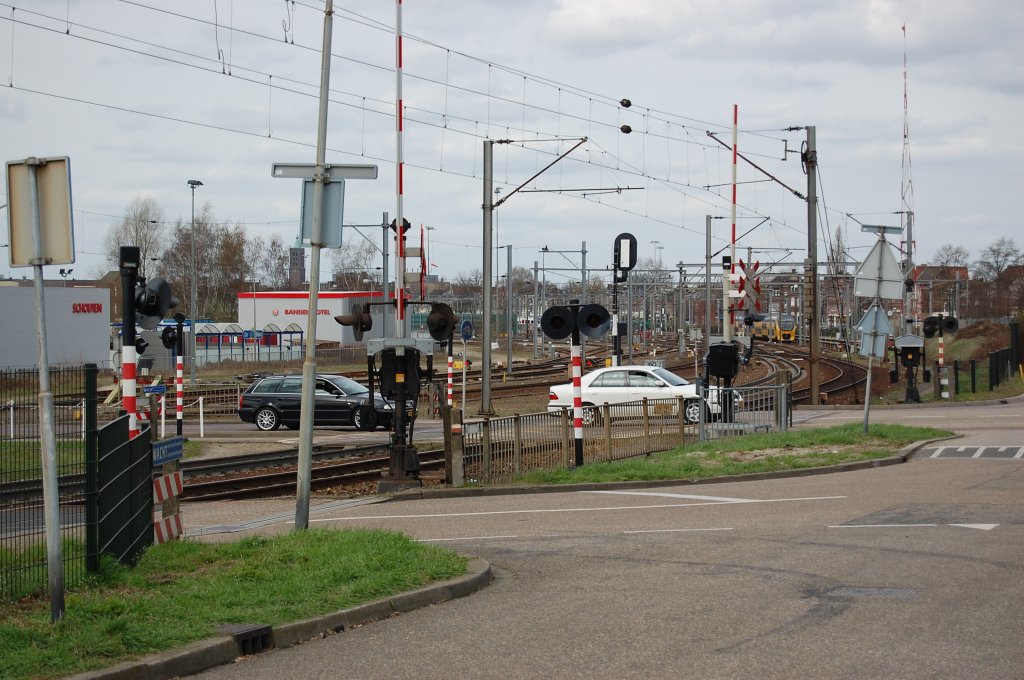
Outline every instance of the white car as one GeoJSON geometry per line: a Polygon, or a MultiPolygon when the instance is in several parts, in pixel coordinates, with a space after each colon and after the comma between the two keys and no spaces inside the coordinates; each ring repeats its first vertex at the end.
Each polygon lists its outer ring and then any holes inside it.
{"type": "MultiPolygon", "coordinates": [[[[684,399],[684,418],[687,423],[698,423],[700,419],[700,406],[696,384],[692,383],[664,368],[647,366],[616,366],[597,369],[581,377],[582,404],[584,408],[583,419],[585,425],[591,425],[598,421],[600,414],[599,409],[586,407],[598,407],[604,404],[616,404],[639,401],[643,399],[684,399]]],[[[550,387],[547,411],[554,413],[573,406],[573,388],[571,383],[550,387]]],[[[707,403],[706,419],[710,420],[721,412],[717,388],[712,388],[707,403]]],[[[672,413],[677,412],[673,406],[672,413]]]]}

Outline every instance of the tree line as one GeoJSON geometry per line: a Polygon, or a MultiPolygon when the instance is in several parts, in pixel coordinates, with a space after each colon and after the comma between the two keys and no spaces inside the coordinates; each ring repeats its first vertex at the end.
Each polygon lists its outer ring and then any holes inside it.
{"type": "MultiPolygon", "coordinates": [[[[178,309],[187,315],[219,321],[237,321],[238,292],[248,290],[306,290],[306,281],[289,281],[289,249],[276,234],[266,238],[248,233],[242,223],[218,219],[208,201],[197,210],[194,221],[180,217],[168,222],[162,208],[150,197],[137,197],[128,204],[123,217],[109,228],[104,249],[111,270],[117,270],[120,245],[135,245],[140,248],[144,275],[165,277],[180,302],[178,309]],[[193,270],[196,277],[196,299],[192,300],[191,285],[193,270]]],[[[970,271],[964,314],[977,318],[1006,316],[1024,309],[1024,269],[1021,251],[1013,237],[1002,237],[982,249],[973,262],[966,246],[944,243],[927,264],[949,270],[965,267],[970,271]]],[[[340,249],[331,249],[330,265],[335,287],[342,290],[371,290],[380,288],[383,280],[380,262],[382,244],[353,228],[340,249]]],[[[482,288],[482,272],[475,270],[454,275],[449,281],[430,285],[430,293],[440,299],[478,297],[482,288]]],[[[496,295],[501,295],[510,278],[514,296],[532,296],[534,272],[529,268],[516,266],[497,281],[496,295]]],[[[672,284],[673,273],[652,258],[641,261],[631,280],[635,283],[672,284]]],[[[548,274],[546,284],[550,293],[580,294],[578,277],[562,274],[548,274]]],[[[606,284],[599,277],[588,280],[588,290],[597,294],[606,284]]],[[[844,252],[846,247],[841,245],[830,250],[844,252]]]]}

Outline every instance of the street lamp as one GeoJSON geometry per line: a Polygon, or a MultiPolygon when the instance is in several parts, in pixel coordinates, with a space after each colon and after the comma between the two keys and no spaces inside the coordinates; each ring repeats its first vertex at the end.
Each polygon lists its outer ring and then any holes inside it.
{"type": "Polygon", "coordinates": [[[73,268],[60,268],[59,273],[63,280],[63,287],[67,287],[66,286],[67,277],[73,272],[73,268]]]}
{"type": "Polygon", "coordinates": [[[195,221],[195,189],[199,186],[203,186],[203,182],[199,180],[188,180],[187,184],[191,189],[192,199],[191,240],[191,276],[190,299],[190,331],[192,335],[192,353],[190,369],[190,384],[195,385],[196,342],[197,277],[196,266],[195,221]]]}

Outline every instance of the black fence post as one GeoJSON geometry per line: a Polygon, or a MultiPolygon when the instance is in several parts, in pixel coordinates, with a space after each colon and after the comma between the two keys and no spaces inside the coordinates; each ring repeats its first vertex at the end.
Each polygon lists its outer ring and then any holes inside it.
{"type": "Polygon", "coordinates": [[[85,406],[83,416],[85,424],[85,496],[86,572],[95,572],[99,570],[97,489],[97,446],[96,437],[98,394],[97,390],[98,366],[90,363],[84,366],[85,381],[84,398],[85,406]]]}
{"type": "Polygon", "coordinates": [[[990,352],[989,355],[988,369],[989,375],[989,391],[993,391],[998,382],[998,375],[997,371],[998,367],[998,352],[990,352]]]}
{"type": "Polygon", "coordinates": [[[958,395],[960,391],[960,378],[959,373],[960,371],[959,360],[953,360],[953,377],[954,395],[958,395]]]}
{"type": "Polygon", "coordinates": [[[971,390],[972,394],[977,392],[976,371],[976,360],[972,359],[970,361],[970,372],[971,390]]]}

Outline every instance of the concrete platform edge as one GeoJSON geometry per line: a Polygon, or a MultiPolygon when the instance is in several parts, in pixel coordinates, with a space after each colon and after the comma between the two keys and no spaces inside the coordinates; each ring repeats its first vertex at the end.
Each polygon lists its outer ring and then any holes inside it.
{"type": "MultiPolygon", "coordinates": [[[[370,602],[351,608],[292,623],[284,624],[273,629],[274,648],[285,648],[310,640],[341,632],[349,628],[381,620],[422,607],[469,595],[491,583],[494,577],[491,565],[483,559],[471,557],[465,574],[450,580],[433,583],[415,590],[370,602]]],[[[118,664],[112,667],[69,676],[66,680],[167,680],[196,673],[221,665],[230,663],[241,656],[237,643],[231,636],[218,636],[194,642],[177,649],[118,664]]]]}

